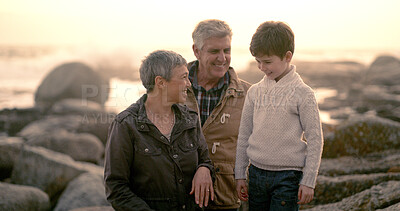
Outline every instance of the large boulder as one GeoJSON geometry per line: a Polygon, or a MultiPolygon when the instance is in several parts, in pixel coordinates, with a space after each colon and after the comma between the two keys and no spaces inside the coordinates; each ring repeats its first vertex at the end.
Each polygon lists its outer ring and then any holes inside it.
{"type": "Polygon", "coordinates": [[[68,184],[71,181],[82,173],[89,172],[99,175],[103,175],[103,168],[92,164],[74,161],[70,156],[52,151],[41,147],[33,147],[24,145],[21,150],[18,160],[15,162],[11,177],[11,181],[16,184],[32,186],[39,188],[48,194],[53,205],[59,196],[68,184]]]}
{"type": "Polygon", "coordinates": [[[35,104],[40,107],[49,108],[56,102],[68,98],[73,98],[80,99],[84,101],[88,100],[96,102],[102,105],[107,101],[109,92],[109,82],[105,80],[97,73],[93,71],[90,67],[85,64],[77,62],[68,63],[58,66],[47,75],[38,88],[35,94],[35,104]]]}
{"type": "Polygon", "coordinates": [[[345,122],[341,123],[335,130],[335,131],[325,136],[323,155],[324,158],[331,158],[349,155],[352,156],[362,156],[374,152],[379,152],[391,149],[400,148],[400,123],[390,120],[371,115],[353,115],[345,122]]]}
{"type": "Polygon", "coordinates": [[[59,199],[54,211],[66,211],[77,208],[96,206],[110,206],[106,198],[104,185],[102,176],[89,173],[84,173],[69,183],[67,187],[62,194],[59,199]]]}
{"type": "Polygon", "coordinates": [[[22,145],[24,143],[23,139],[16,137],[0,137],[0,180],[11,177],[10,176],[14,165],[14,163],[17,159],[22,145]]]}
{"type": "Polygon", "coordinates": [[[399,85],[400,83],[400,61],[399,59],[392,56],[380,56],[376,58],[376,59],[370,66],[365,75],[365,77],[364,84],[369,85],[399,85]]]}
{"type": "Polygon", "coordinates": [[[339,202],[322,205],[317,206],[311,209],[305,209],[311,211],[327,210],[332,211],[353,210],[357,211],[368,210],[374,210],[386,208],[385,210],[399,210],[394,208],[399,208],[400,194],[400,181],[387,181],[374,186],[369,189],[363,191],[352,196],[345,198],[339,202]],[[393,209],[386,207],[393,205],[393,209]]]}
{"type": "Polygon", "coordinates": [[[104,147],[101,141],[95,136],[91,134],[87,133],[71,133],[66,130],[62,129],[58,129],[41,135],[40,138],[32,139],[27,141],[26,144],[34,146],[40,146],[58,152],[66,154],[70,156],[77,161],[84,161],[94,163],[98,163],[101,159],[103,155],[104,151],[104,147]]]}
{"type": "Polygon", "coordinates": [[[12,184],[0,182],[0,210],[24,211],[29,210],[42,211],[46,211],[50,210],[50,203],[48,195],[40,189],[33,187],[12,184]]]}

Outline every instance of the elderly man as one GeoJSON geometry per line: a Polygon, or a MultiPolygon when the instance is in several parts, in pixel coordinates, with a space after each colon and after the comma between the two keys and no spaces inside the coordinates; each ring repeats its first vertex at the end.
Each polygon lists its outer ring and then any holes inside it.
{"type": "Polygon", "coordinates": [[[216,210],[237,210],[240,206],[240,201],[237,196],[234,175],[236,148],[238,132],[241,115],[246,93],[250,84],[238,78],[234,70],[230,65],[231,57],[231,48],[232,32],[230,28],[224,21],[216,20],[206,20],[199,23],[194,30],[192,36],[194,43],[192,48],[197,60],[188,64],[189,74],[189,79],[192,84],[188,91],[188,97],[186,103],[188,107],[198,112],[201,120],[202,129],[209,149],[211,159],[215,169],[215,174],[214,190],[215,194],[214,201],[209,205],[207,209],[216,210]]]}

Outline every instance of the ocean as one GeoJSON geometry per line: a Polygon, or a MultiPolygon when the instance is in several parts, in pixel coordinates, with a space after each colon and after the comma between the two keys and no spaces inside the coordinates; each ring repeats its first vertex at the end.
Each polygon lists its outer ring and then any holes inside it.
{"type": "MultiPolygon", "coordinates": [[[[137,51],[130,49],[117,49],[107,50],[96,48],[62,47],[34,46],[0,46],[0,109],[9,108],[26,108],[34,106],[34,94],[37,88],[48,73],[60,64],[73,61],[80,61],[85,63],[95,69],[106,62],[115,69],[119,67],[129,67],[133,72],[138,69],[140,62],[149,52],[141,51],[137,51]]],[[[388,54],[395,56],[400,57],[400,50],[395,51],[377,50],[302,50],[300,49],[295,52],[295,59],[303,61],[353,61],[361,63],[367,66],[379,55],[388,54]]],[[[137,100],[145,91],[140,81],[135,81],[113,77],[110,81],[110,96],[105,106],[108,111],[115,112],[119,112],[137,100]]],[[[232,60],[231,65],[238,71],[243,71],[253,59],[247,49],[232,49],[232,60]]],[[[326,98],[337,94],[335,90],[325,89],[316,89],[318,102],[322,102],[326,98]]],[[[177,52],[181,54],[189,61],[195,59],[191,51],[177,48],[177,52]]],[[[321,117],[325,123],[331,121],[328,113],[321,111],[321,117]]]]}

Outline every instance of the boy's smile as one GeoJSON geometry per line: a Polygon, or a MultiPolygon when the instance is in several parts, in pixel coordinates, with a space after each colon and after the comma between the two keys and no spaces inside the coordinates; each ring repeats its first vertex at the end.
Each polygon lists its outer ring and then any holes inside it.
{"type": "Polygon", "coordinates": [[[258,68],[263,72],[264,72],[268,79],[273,80],[277,82],[290,71],[289,67],[291,59],[293,54],[289,51],[288,51],[283,59],[275,55],[270,56],[266,55],[264,55],[260,57],[256,57],[256,60],[258,64],[258,68]]]}

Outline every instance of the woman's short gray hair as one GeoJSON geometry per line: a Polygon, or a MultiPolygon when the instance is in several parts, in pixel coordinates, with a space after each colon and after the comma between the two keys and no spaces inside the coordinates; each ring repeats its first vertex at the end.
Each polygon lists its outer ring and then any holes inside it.
{"type": "Polygon", "coordinates": [[[225,22],[220,20],[214,19],[208,19],[210,20],[205,20],[198,23],[194,30],[192,34],[193,41],[195,46],[200,49],[202,49],[205,40],[211,37],[222,37],[229,36],[229,38],[232,38],[232,31],[228,24],[225,22]]]}
{"type": "Polygon", "coordinates": [[[151,53],[143,60],[139,70],[140,72],[140,78],[144,87],[146,88],[147,92],[151,92],[155,85],[155,80],[156,76],[160,76],[164,78],[168,81],[172,78],[172,70],[177,67],[183,65],[187,65],[186,61],[181,55],[176,53],[172,51],[162,50],[158,50],[151,53]]]}

